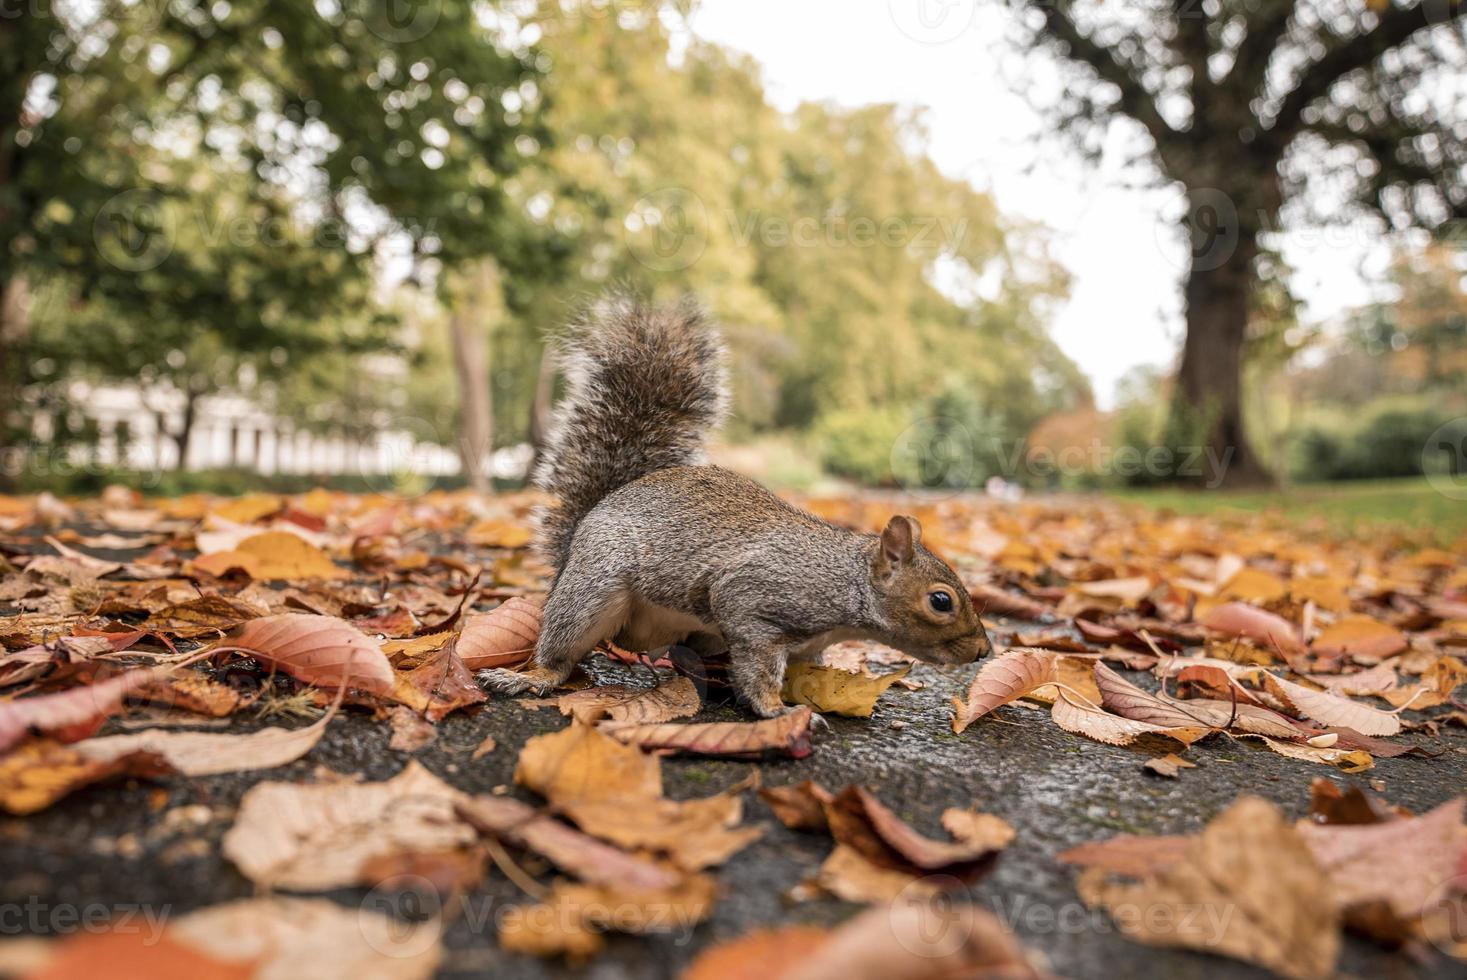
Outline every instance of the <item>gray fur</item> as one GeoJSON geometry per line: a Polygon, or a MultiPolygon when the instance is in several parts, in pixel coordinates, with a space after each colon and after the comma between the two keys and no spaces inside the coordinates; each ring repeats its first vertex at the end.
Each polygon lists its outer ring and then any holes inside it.
{"type": "Polygon", "coordinates": [[[484,671],[479,677],[500,692],[544,691],[562,682],[597,643],[610,638],[639,651],[684,641],[705,652],[726,646],[737,690],[758,714],[768,717],[786,710],[779,693],[788,659],[813,655],[834,639],[869,637],[934,663],[968,663],[992,649],[957,574],[920,544],[920,527],[908,518],[896,518],[884,536],[853,533],[795,508],[747,478],[719,467],[698,465],[704,434],[723,412],[724,388],[718,336],[691,305],[655,311],[615,298],[578,324],[568,343],[571,391],[560,408],[550,454],[536,480],[561,500],[541,521],[544,548],[559,572],[546,605],[533,668],[526,672],[484,671]],[[940,623],[920,604],[936,586],[951,592],[956,611],[940,623]]]}

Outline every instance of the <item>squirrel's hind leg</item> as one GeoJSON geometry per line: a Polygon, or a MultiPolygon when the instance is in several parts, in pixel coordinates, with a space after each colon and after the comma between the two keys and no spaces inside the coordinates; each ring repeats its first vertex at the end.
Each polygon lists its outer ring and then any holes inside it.
{"type": "Polygon", "coordinates": [[[523,672],[501,669],[481,670],[477,676],[481,684],[499,693],[510,695],[528,693],[543,695],[566,681],[579,663],[603,639],[615,635],[627,617],[630,595],[614,582],[599,581],[575,573],[575,565],[569,565],[561,575],[546,602],[533,665],[523,672]]]}
{"type": "Polygon", "coordinates": [[[781,692],[787,660],[797,646],[775,633],[761,630],[737,632],[726,636],[730,661],[730,672],[734,686],[740,696],[757,715],[768,718],[784,714],[790,708],[782,701],[781,692]]]}

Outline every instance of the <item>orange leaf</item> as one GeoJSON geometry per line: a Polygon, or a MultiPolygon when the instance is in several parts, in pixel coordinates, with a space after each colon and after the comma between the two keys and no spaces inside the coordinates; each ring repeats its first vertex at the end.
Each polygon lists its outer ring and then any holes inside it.
{"type": "Polygon", "coordinates": [[[338,618],[300,613],[288,613],[248,621],[234,638],[224,641],[220,648],[238,649],[279,668],[307,683],[338,686],[344,683],[381,696],[391,695],[396,675],[377,642],[350,624],[338,618]]]}
{"type": "Polygon", "coordinates": [[[1014,648],[979,669],[968,691],[966,701],[954,700],[953,732],[960,733],[974,721],[996,708],[1056,680],[1054,655],[1050,652],[1023,648],[1014,648]]]}
{"type": "Polygon", "coordinates": [[[540,604],[522,597],[512,597],[488,613],[471,615],[466,618],[457,645],[457,651],[465,666],[472,670],[497,667],[510,667],[526,662],[532,656],[541,627],[542,611],[540,604]]]}

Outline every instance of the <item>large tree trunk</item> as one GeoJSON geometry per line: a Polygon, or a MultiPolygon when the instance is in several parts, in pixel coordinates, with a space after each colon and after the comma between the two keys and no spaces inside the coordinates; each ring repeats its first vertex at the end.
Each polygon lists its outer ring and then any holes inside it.
{"type": "Polygon", "coordinates": [[[471,486],[482,493],[492,490],[490,463],[493,447],[492,399],[486,338],[481,318],[490,303],[486,301],[498,284],[493,265],[485,263],[472,273],[466,286],[455,298],[448,320],[459,393],[459,418],[458,449],[463,468],[471,486]]]}
{"type": "Polygon", "coordinates": [[[1244,432],[1242,385],[1243,359],[1253,281],[1254,250],[1251,243],[1240,243],[1223,262],[1194,261],[1186,283],[1186,334],[1177,380],[1168,445],[1176,452],[1177,477],[1211,487],[1268,485],[1272,477],[1254,452],[1244,432]]]}

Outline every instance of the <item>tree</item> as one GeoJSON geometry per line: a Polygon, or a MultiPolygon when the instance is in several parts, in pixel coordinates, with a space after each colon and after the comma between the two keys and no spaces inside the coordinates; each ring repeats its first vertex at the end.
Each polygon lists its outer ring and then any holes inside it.
{"type": "Polygon", "coordinates": [[[1198,438],[1221,458],[1230,453],[1229,482],[1246,483],[1269,479],[1244,432],[1241,381],[1249,313],[1267,233],[1278,229],[1281,217],[1310,213],[1335,220],[1377,215],[1396,228],[1412,224],[1436,229],[1467,212],[1467,121],[1450,89],[1467,69],[1466,5],[1457,0],[1151,0],[1125,5],[1097,5],[1068,0],[1010,0],[1021,44],[1047,52],[1063,70],[1065,94],[1047,110],[1058,129],[1093,154],[1109,126],[1123,120],[1143,136],[1146,168],[1184,192],[1191,261],[1185,275],[1186,324],[1168,438],[1179,442],[1198,438]],[[1314,185],[1327,179],[1347,203],[1326,211],[1314,185]]]}
{"type": "MultiPolygon", "coordinates": [[[[182,358],[207,334],[218,352],[249,358],[263,352],[305,356],[321,340],[343,349],[366,337],[323,338],[304,323],[371,324],[370,317],[343,317],[340,302],[360,303],[388,244],[409,255],[430,282],[443,283],[444,273],[491,257],[526,284],[554,264],[553,231],[529,222],[505,189],[544,135],[534,120],[538,73],[533,50],[513,36],[514,22],[491,4],[395,3],[390,0],[353,0],[340,4],[279,4],[266,1],[137,3],[109,0],[95,5],[22,4],[0,17],[0,294],[17,281],[64,283],[69,295],[60,315],[82,320],[88,303],[112,315],[89,317],[99,330],[70,353],[101,372],[157,370],[182,358]]],[[[35,360],[23,323],[0,323],[0,393],[7,408],[25,403],[11,396],[35,360]]],[[[185,392],[217,374],[190,370],[185,392]]]]}

